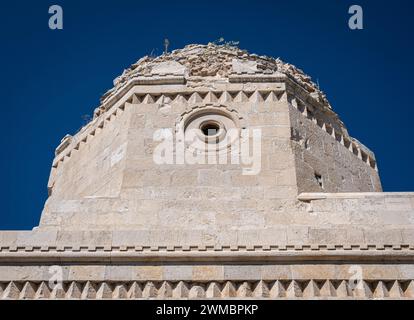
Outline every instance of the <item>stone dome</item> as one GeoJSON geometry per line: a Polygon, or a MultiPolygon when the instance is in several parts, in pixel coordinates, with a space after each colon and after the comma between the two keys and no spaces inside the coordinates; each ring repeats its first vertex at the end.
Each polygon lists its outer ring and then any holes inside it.
{"type": "Polygon", "coordinates": [[[145,75],[150,76],[156,74],[174,74],[177,72],[181,72],[185,74],[187,81],[193,81],[197,83],[204,82],[227,81],[230,74],[283,74],[295,81],[301,86],[323,105],[330,109],[332,109],[325,95],[311,79],[312,78],[293,65],[271,57],[252,54],[235,46],[224,44],[220,45],[212,43],[206,45],[198,44],[192,44],[157,57],[145,56],[133,64],[114,80],[114,87],[110,90],[102,97],[101,102],[104,102],[125,85],[132,78],[145,75]]]}

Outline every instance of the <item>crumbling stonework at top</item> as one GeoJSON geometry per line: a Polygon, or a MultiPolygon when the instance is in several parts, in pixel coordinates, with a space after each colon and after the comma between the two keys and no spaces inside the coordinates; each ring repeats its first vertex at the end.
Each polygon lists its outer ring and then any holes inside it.
{"type": "MultiPolygon", "coordinates": [[[[211,43],[207,45],[191,44],[182,49],[178,49],[158,57],[151,57],[147,56],[140,59],[129,68],[124,71],[121,76],[117,77],[114,81],[115,88],[107,93],[103,98],[103,101],[115,90],[124,84],[128,79],[141,74],[161,73],[157,67],[160,63],[177,62],[186,68],[189,77],[214,77],[215,79],[226,78],[232,73],[243,73],[241,72],[270,74],[277,71],[292,77],[310,93],[314,93],[326,106],[330,107],[325,95],[319,89],[303,71],[290,64],[286,63],[281,60],[265,56],[259,56],[255,54],[250,54],[246,51],[233,46],[223,45],[216,45],[211,43]]],[[[165,72],[172,71],[172,69],[166,69],[165,72]]]]}

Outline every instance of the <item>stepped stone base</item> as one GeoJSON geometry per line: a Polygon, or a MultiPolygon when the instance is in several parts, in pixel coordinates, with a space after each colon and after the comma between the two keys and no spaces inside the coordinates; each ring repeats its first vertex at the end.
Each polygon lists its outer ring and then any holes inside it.
{"type": "Polygon", "coordinates": [[[309,221],[305,216],[314,217],[316,224],[274,225],[266,228],[248,227],[231,230],[218,229],[204,229],[104,230],[74,230],[58,228],[41,228],[31,231],[0,231],[0,298],[5,299],[162,299],[170,298],[199,299],[219,298],[316,299],[414,299],[414,229],[409,222],[413,215],[412,200],[413,194],[376,193],[332,194],[313,193],[299,195],[298,200],[304,203],[304,210],[292,213],[292,217],[302,216],[303,221],[309,221]],[[332,216],[342,207],[341,216],[361,220],[361,226],[354,219],[351,224],[322,222],[328,207],[332,216]],[[375,221],[368,213],[373,208],[362,205],[368,201],[383,203],[375,211],[375,221]],[[396,223],[387,227],[386,220],[391,217],[396,223]]]}

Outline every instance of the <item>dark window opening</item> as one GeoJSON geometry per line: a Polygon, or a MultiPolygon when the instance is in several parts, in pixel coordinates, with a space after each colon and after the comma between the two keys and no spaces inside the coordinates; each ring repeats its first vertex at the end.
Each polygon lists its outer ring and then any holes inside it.
{"type": "Polygon", "coordinates": [[[220,126],[216,123],[212,122],[208,122],[208,123],[202,125],[200,129],[202,129],[201,130],[205,136],[213,136],[217,134],[220,128],[220,126]]]}

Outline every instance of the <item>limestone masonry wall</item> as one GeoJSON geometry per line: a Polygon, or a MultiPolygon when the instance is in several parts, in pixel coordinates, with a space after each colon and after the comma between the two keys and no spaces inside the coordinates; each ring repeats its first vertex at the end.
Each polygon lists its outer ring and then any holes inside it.
{"type": "MultiPolygon", "coordinates": [[[[277,59],[253,55],[234,47],[210,45],[193,45],[156,58],[144,57],[114,81],[114,87],[102,99],[102,104],[94,111],[94,119],[73,136],[67,135],[56,149],[48,185],[49,196],[42,212],[40,225],[31,231],[0,231],[0,299],[56,299],[239,298],[310,298],[319,299],[414,298],[414,193],[382,193],[375,154],[350,135],[321,90],[300,70],[277,59]],[[211,158],[230,153],[228,144],[218,144],[233,129],[237,129],[237,141],[248,141],[259,162],[259,170],[254,170],[242,162],[195,164],[178,161],[181,133],[196,128],[199,141],[213,145],[216,151],[211,158]],[[155,160],[164,137],[173,137],[172,162],[162,163],[155,160]],[[51,267],[57,267],[61,274],[59,287],[50,285],[51,267]],[[241,131],[260,129],[259,149],[253,137],[244,137],[241,131]],[[205,124],[215,127],[215,134],[203,134],[205,124]],[[356,288],[353,278],[356,269],[359,283],[356,288]]],[[[189,154],[204,154],[200,148],[183,141],[182,148],[189,154]]]]}

